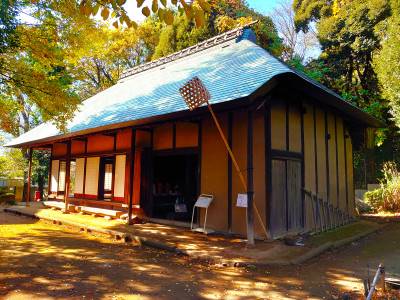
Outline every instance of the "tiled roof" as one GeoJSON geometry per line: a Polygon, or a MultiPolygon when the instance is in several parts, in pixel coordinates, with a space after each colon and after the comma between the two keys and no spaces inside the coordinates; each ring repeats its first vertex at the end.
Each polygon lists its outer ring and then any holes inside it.
{"type": "MultiPolygon", "coordinates": [[[[219,103],[245,97],[250,95],[277,75],[288,73],[294,73],[291,69],[271,55],[252,41],[254,35],[251,30],[246,29],[238,36],[233,35],[225,41],[181,58],[177,57],[161,64],[155,64],[150,68],[138,72],[130,70],[125,74],[130,75],[122,79],[115,85],[97,94],[83,102],[72,121],[67,126],[69,134],[83,132],[89,129],[159,116],[188,109],[179,93],[179,88],[192,77],[197,76],[202,80],[210,91],[212,104],[219,103]]],[[[11,141],[7,146],[16,146],[27,145],[41,141],[60,138],[63,136],[54,125],[48,122],[39,126],[11,141]]]]}

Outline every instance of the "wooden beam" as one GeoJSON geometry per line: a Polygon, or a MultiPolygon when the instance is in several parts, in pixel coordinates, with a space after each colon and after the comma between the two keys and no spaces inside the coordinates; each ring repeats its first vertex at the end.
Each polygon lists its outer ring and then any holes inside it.
{"type": "MultiPolygon", "coordinates": [[[[232,160],[232,162],[238,174],[240,180],[242,184],[245,191],[248,192],[248,188],[247,183],[241,171],[236,159],[228,142],[224,134],[220,124],[209,102],[207,102],[207,105],[222,140],[232,160]]],[[[256,206],[254,204],[254,210],[255,212],[266,236],[268,239],[268,233],[263,222],[259,212],[256,206]]],[[[254,235],[253,237],[253,241],[248,239],[248,240],[249,245],[253,242],[254,245],[254,235]]],[[[250,233],[250,237],[251,239],[251,235],[250,233]]]]}
{"type": "Polygon", "coordinates": [[[71,142],[70,140],[67,144],[66,166],[65,183],[64,197],[65,209],[65,213],[69,212],[68,211],[68,203],[67,201],[69,192],[70,182],[70,172],[71,154],[71,142]]]}
{"type": "MultiPolygon", "coordinates": [[[[51,175],[52,163],[52,148],[51,146],[51,151],[50,156],[48,170],[48,184],[47,195],[50,195],[51,191],[51,179],[52,173],[51,175]]],[[[44,199],[43,196],[42,194],[42,199],[44,199]]]]}
{"type": "Polygon", "coordinates": [[[124,180],[129,180],[129,185],[128,183],[129,189],[129,196],[128,215],[128,225],[132,225],[133,224],[132,215],[133,197],[134,193],[133,189],[134,187],[134,170],[135,164],[134,166],[136,147],[136,129],[132,127],[131,142],[131,149],[129,157],[130,161],[130,176],[129,178],[124,180]]]}
{"type": "Polygon", "coordinates": [[[248,243],[252,245],[255,243],[254,238],[254,215],[253,210],[254,212],[253,196],[254,192],[253,181],[253,113],[250,109],[248,112],[247,125],[247,195],[248,199],[247,208],[247,237],[248,243]]]}
{"type": "Polygon", "coordinates": [[[348,189],[348,172],[347,168],[348,164],[347,159],[347,138],[346,129],[344,125],[343,124],[343,128],[344,154],[344,159],[345,177],[345,183],[346,201],[346,210],[349,215],[349,208],[348,189]]]}
{"type": "Polygon", "coordinates": [[[26,202],[26,206],[30,206],[31,189],[31,185],[32,163],[32,152],[33,152],[32,148],[29,148],[28,151],[28,170],[27,185],[26,202]]]}
{"type": "MultiPolygon", "coordinates": [[[[227,167],[228,171],[228,188],[227,186],[228,191],[228,195],[227,199],[228,203],[228,231],[232,233],[232,160],[230,156],[228,154],[228,163],[227,167]]],[[[229,111],[228,116],[228,143],[231,148],[232,148],[233,131],[233,113],[229,111]]]]}
{"type": "MultiPolygon", "coordinates": [[[[199,120],[198,123],[198,157],[197,176],[197,195],[200,195],[202,190],[201,187],[202,178],[201,180],[202,161],[202,120],[199,120]]],[[[200,215],[201,214],[197,213],[197,224],[200,225],[200,215]]]]}
{"type": "Polygon", "coordinates": [[[271,208],[272,186],[272,156],[271,151],[272,153],[271,136],[271,103],[269,102],[265,105],[264,118],[264,132],[265,154],[265,177],[266,195],[267,201],[265,209],[265,215],[267,219],[266,223],[267,225],[269,236],[271,236],[271,218],[272,212],[271,208]]]}
{"type": "Polygon", "coordinates": [[[177,123],[173,122],[173,141],[172,145],[173,143],[172,148],[175,149],[176,149],[176,124],[177,123]]]}
{"type": "MultiPolygon", "coordinates": [[[[304,189],[305,185],[305,162],[304,155],[305,151],[304,138],[304,110],[303,101],[301,98],[297,100],[301,101],[300,102],[300,108],[299,106],[300,111],[300,115],[301,121],[300,119],[301,133],[301,152],[303,156],[301,160],[301,172],[302,176],[301,181],[301,185],[304,189]]],[[[302,218],[301,222],[303,229],[306,227],[305,214],[306,214],[305,209],[305,195],[303,190],[302,189],[301,204],[302,214],[302,218]]]]}

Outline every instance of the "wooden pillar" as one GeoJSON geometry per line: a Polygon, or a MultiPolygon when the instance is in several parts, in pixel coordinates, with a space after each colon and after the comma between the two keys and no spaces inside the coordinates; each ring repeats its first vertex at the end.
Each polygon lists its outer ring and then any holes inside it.
{"type": "Polygon", "coordinates": [[[68,141],[67,144],[66,164],[65,186],[64,194],[65,212],[66,213],[68,213],[68,201],[70,182],[70,171],[71,153],[71,141],[68,141]]]}
{"type": "MultiPolygon", "coordinates": [[[[52,158],[53,146],[52,144],[51,149],[49,162],[48,171],[48,180],[47,195],[49,196],[51,192],[51,179],[52,173],[51,175],[52,163],[52,158]]],[[[43,200],[44,198],[43,194],[42,196],[41,194],[42,198],[43,200]]]]}
{"type": "Polygon", "coordinates": [[[128,216],[128,225],[132,225],[133,224],[132,217],[132,213],[133,207],[132,209],[133,204],[133,200],[134,190],[133,192],[134,186],[134,166],[136,147],[136,129],[132,128],[131,139],[131,145],[129,158],[130,160],[130,175],[128,179],[125,179],[129,181],[128,188],[129,186],[129,195],[128,216]]]}
{"type": "Polygon", "coordinates": [[[253,196],[254,192],[253,179],[253,113],[250,109],[248,112],[248,118],[247,122],[248,127],[247,142],[247,196],[248,200],[247,215],[247,238],[248,244],[252,245],[255,243],[254,238],[254,215],[253,211],[254,209],[253,196]]]}
{"type": "Polygon", "coordinates": [[[29,148],[28,151],[28,170],[27,185],[26,202],[26,206],[29,206],[30,204],[31,184],[32,166],[32,148],[29,148]]]}

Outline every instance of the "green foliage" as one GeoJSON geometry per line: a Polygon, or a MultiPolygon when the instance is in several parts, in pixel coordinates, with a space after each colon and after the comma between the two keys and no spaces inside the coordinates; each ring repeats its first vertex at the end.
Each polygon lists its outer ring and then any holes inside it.
{"type": "Polygon", "coordinates": [[[400,126],[400,69],[399,65],[400,55],[399,23],[400,17],[399,8],[400,4],[398,0],[334,0],[330,1],[300,0],[295,0],[293,4],[297,28],[306,30],[310,27],[316,28],[322,52],[319,58],[310,62],[306,65],[306,69],[323,70],[322,75],[318,80],[335,91],[346,100],[385,122],[387,127],[376,130],[375,142],[376,148],[370,151],[365,149],[355,154],[355,182],[358,187],[362,187],[369,183],[374,182],[383,176],[380,165],[385,161],[391,160],[400,161],[400,137],[396,125],[400,126]]]}
{"type": "Polygon", "coordinates": [[[0,204],[16,205],[15,199],[15,195],[12,193],[1,193],[0,191],[0,204]]]}
{"type": "MultiPolygon", "coordinates": [[[[16,17],[18,13],[18,8],[20,5],[19,1],[14,1],[13,6],[10,1],[6,0],[2,0],[0,3],[0,25],[1,23],[0,30],[0,53],[2,53],[7,49],[12,48],[16,46],[18,41],[18,36],[16,32],[17,22],[16,17]]],[[[0,65],[2,64],[2,60],[0,58],[0,65]]]]}
{"type": "Polygon", "coordinates": [[[347,100],[363,109],[368,109],[377,117],[383,119],[387,118],[387,104],[381,96],[377,76],[372,63],[373,53],[380,48],[380,36],[377,31],[385,19],[389,16],[390,8],[388,1],[376,0],[369,0],[365,1],[357,0],[312,1],[308,0],[294,0],[295,18],[297,28],[307,30],[310,23],[315,21],[319,39],[322,49],[322,54],[318,60],[320,64],[324,65],[327,72],[322,79],[323,83],[337,92],[347,100]]]}
{"type": "MultiPolygon", "coordinates": [[[[153,54],[150,58],[156,59],[196,44],[215,35],[249,23],[258,19],[258,23],[253,26],[256,35],[258,44],[276,56],[280,56],[283,49],[282,42],[272,21],[269,17],[260,14],[249,8],[245,2],[240,0],[219,0],[217,1],[210,1],[210,12],[205,15],[205,26],[199,27],[192,21],[186,18],[184,14],[176,12],[173,24],[169,26],[162,25],[158,26],[159,30],[159,37],[155,45],[153,54]]],[[[147,26],[156,24],[160,24],[160,20],[153,18],[146,22],[147,26]]]]}
{"type": "Polygon", "coordinates": [[[382,172],[384,175],[384,177],[379,188],[373,191],[370,191],[365,194],[365,201],[376,211],[381,211],[400,212],[400,172],[395,162],[388,162],[384,164],[382,172]]]}
{"type": "MultiPolygon", "coordinates": [[[[205,24],[204,19],[205,13],[209,12],[211,8],[207,0],[198,0],[193,3],[188,1],[180,0],[171,1],[169,5],[166,0],[151,0],[153,1],[135,0],[137,9],[140,9],[142,14],[146,17],[149,17],[152,13],[157,15],[160,21],[168,25],[172,25],[174,21],[174,13],[170,6],[184,14],[188,20],[194,21],[197,27],[201,27],[205,24]]],[[[80,0],[80,11],[83,15],[90,16],[100,15],[104,20],[112,19],[114,27],[125,26],[136,28],[139,26],[135,21],[130,19],[127,13],[125,5],[127,0],[111,0],[107,1],[87,0],[80,0]]]]}
{"type": "Polygon", "coordinates": [[[304,65],[302,59],[299,57],[295,56],[294,58],[286,62],[288,65],[297,70],[305,74],[311,78],[317,81],[322,82],[326,73],[328,73],[328,68],[327,68],[319,61],[318,60],[312,61],[306,65],[304,65]]]}
{"type": "Polygon", "coordinates": [[[392,14],[382,27],[380,33],[382,36],[381,50],[377,52],[374,58],[374,64],[378,77],[380,83],[382,87],[383,95],[389,100],[391,113],[397,126],[400,126],[400,63],[399,65],[400,57],[400,2],[396,0],[392,0],[391,3],[392,14]]]}
{"type": "Polygon", "coordinates": [[[26,163],[22,153],[19,149],[4,149],[3,153],[0,157],[0,177],[4,178],[8,178],[23,177],[25,168],[26,168],[26,163]]]}

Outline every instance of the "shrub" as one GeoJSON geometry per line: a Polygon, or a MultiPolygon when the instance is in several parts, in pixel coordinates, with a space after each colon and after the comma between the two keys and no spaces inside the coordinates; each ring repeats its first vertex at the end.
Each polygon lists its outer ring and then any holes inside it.
{"type": "Polygon", "coordinates": [[[382,172],[384,177],[381,181],[380,188],[370,191],[365,194],[365,201],[376,211],[385,211],[396,212],[400,211],[400,173],[395,162],[388,162],[384,163],[382,172]]]}
{"type": "Polygon", "coordinates": [[[0,194],[0,204],[3,203],[9,204],[12,205],[16,203],[15,200],[15,195],[12,193],[3,193],[5,194],[0,194]]]}

